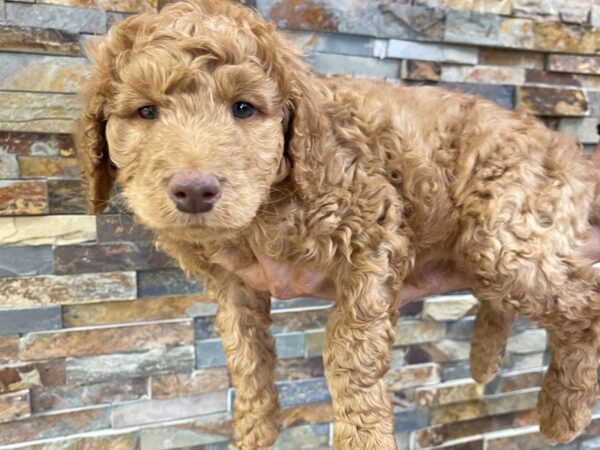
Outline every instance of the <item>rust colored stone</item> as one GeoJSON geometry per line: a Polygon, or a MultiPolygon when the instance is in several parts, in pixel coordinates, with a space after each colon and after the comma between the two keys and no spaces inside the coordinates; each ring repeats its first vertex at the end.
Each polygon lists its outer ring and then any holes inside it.
{"type": "Polygon", "coordinates": [[[6,392],[45,386],[59,386],[65,384],[65,362],[62,358],[49,361],[33,363],[12,364],[8,366],[0,367],[0,392],[6,392]]]}
{"type": "Polygon", "coordinates": [[[46,213],[48,209],[48,202],[46,184],[41,181],[0,181],[0,215],[38,215],[46,213]]]}
{"type": "Polygon", "coordinates": [[[270,14],[271,19],[285,22],[285,27],[292,29],[307,29],[325,31],[338,31],[338,26],[337,21],[334,15],[324,9],[312,0],[302,1],[304,0],[284,0],[273,7],[270,14]]]}

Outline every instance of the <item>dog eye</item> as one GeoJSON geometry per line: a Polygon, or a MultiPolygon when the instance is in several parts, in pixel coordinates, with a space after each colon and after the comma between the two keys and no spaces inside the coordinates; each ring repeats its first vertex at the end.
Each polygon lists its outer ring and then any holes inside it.
{"type": "Polygon", "coordinates": [[[254,113],[255,110],[253,105],[249,104],[250,103],[240,101],[235,103],[232,108],[232,112],[235,118],[244,119],[251,117],[254,113]]]}
{"type": "Polygon", "coordinates": [[[140,117],[146,120],[153,120],[157,118],[158,116],[158,109],[156,106],[152,105],[147,105],[149,106],[145,106],[138,109],[138,113],[140,117]]]}

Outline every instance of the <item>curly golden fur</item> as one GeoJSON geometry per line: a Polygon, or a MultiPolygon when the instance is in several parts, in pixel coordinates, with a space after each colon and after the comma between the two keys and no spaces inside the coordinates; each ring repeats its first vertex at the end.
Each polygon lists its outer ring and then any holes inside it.
{"type": "Polygon", "coordinates": [[[98,213],[106,205],[114,180],[123,187],[123,196],[141,222],[156,232],[158,245],[177,259],[187,274],[204,279],[219,304],[217,320],[237,394],[234,410],[234,440],[241,450],[262,449],[273,443],[279,433],[279,407],[273,376],[275,353],[269,330],[270,297],[267,292],[256,292],[214,262],[217,256],[236,257],[240,269],[253,261],[252,246],[275,258],[307,262],[332,276],[338,287],[337,300],[329,316],[324,358],[335,418],[334,445],[335,449],[396,449],[391,402],[382,378],[388,367],[402,283],[414,269],[432,261],[451,263],[469,275],[481,305],[475,323],[471,356],[473,377],[480,382],[489,382],[500,366],[509,329],[516,312],[535,320],[548,330],[552,359],[538,400],[542,432],[555,442],[570,442],[590,421],[590,406],[597,393],[600,300],[598,279],[589,262],[578,258],[575,249],[589,229],[588,213],[597,202],[597,173],[571,140],[551,131],[532,118],[505,110],[480,98],[431,87],[406,87],[381,81],[315,77],[290,43],[249,9],[220,0],[189,0],[167,6],[162,12],[136,15],[113,27],[107,37],[94,39],[86,48],[95,68],[84,92],[85,107],[77,129],[78,151],[92,211],[98,213]],[[223,195],[210,212],[195,214],[178,212],[167,193],[167,182],[177,172],[206,170],[220,176],[223,195]],[[246,120],[232,117],[231,103],[242,100],[255,105],[257,113],[246,120]],[[159,118],[145,121],[136,114],[145,104],[158,106],[159,118]]]}

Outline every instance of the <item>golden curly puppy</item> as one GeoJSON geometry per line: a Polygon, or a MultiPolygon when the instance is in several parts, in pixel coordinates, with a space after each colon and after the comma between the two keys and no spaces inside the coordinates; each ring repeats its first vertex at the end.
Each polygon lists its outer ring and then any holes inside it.
{"type": "Polygon", "coordinates": [[[329,317],[324,358],[335,418],[335,449],[385,450],[396,448],[391,401],[382,379],[388,367],[401,285],[414,268],[432,261],[448,261],[469,275],[481,304],[475,325],[472,352],[472,375],[478,382],[487,382],[497,371],[513,315],[519,311],[548,329],[552,360],[538,401],[542,432],[556,442],[568,442],[590,421],[590,406],[597,390],[600,297],[597,278],[589,262],[578,258],[574,250],[589,229],[588,212],[597,205],[597,172],[572,141],[549,130],[532,118],[504,110],[486,100],[429,87],[405,87],[377,81],[340,78],[322,79],[313,74],[286,40],[249,9],[220,0],[189,1],[169,5],[161,12],[131,17],[86,47],[95,67],[84,92],[85,108],[77,129],[78,150],[92,212],[102,211],[109,197],[113,180],[122,185],[124,197],[141,222],[156,232],[159,246],[176,258],[188,274],[203,278],[219,302],[217,321],[237,395],[234,411],[234,440],[241,450],[266,448],[276,440],[280,426],[277,392],[273,380],[275,353],[269,329],[269,293],[255,291],[215,263],[218,257],[236,258],[240,268],[253,262],[252,246],[275,258],[308,263],[331,275],[338,287],[337,301],[329,317]]]}

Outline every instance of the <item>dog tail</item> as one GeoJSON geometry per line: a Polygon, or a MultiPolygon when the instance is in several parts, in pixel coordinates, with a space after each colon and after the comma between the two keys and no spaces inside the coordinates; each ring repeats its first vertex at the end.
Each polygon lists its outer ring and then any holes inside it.
{"type": "MultiPolygon", "coordinates": [[[[591,166],[590,169],[593,171],[596,182],[595,187],[595,193],[591,211],[590,212],[590,222],[596,225],[600,225],[600,141],[594,151],[589,157],[589,161],[591,166]]],[[[600,137],[600,123],[597,128],[598,133],[600,137]]]]}

